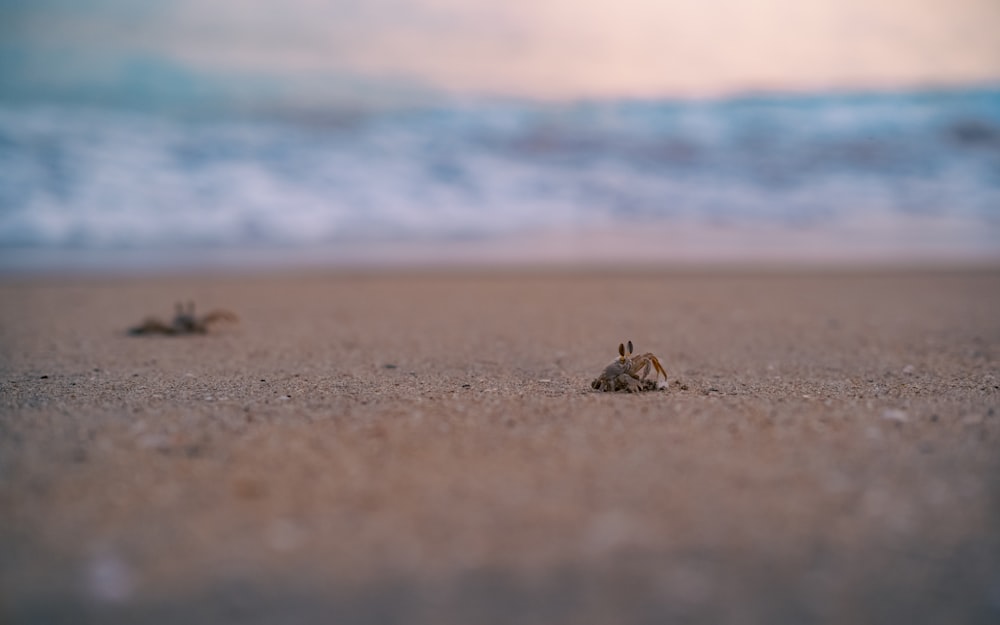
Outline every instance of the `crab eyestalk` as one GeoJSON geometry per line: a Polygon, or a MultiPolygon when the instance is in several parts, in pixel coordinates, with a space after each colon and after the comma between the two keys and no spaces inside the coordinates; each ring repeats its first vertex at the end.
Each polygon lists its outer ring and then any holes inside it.
{"type": "Polygon", "coordinates": [[[633,344],[630,339],[626,344],[620,343],[619,348],[619,355],[618,362],[624,364],[630,361],[633,353],[633,344]]]}

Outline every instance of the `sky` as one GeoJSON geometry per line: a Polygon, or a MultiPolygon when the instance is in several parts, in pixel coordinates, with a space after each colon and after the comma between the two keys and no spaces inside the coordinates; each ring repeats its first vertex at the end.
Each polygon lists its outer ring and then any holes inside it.
{"type": "Polygon", "coordinates": [[[412,0],[0,0],[0,99],[104,89],[104,94],[148,89],[172,82],[191,90],[210,90],[224,84],[239,93],[271,89],[299,99],[336,97],[354,91],[386,91],[401,97],[414,93],[554,99],[712,95],[740,92],[922,87],[1000,83],[1000,2],[993,0],[412,0]]]}

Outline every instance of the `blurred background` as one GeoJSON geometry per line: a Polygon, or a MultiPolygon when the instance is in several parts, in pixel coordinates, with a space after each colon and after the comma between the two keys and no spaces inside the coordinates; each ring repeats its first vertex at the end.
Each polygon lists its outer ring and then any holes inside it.
{"type": "Polygon", "coordinates": [[[642,265],[700,263],[941,264],[1000,263],[1000,4],[994,0],[729,0],[535,0],[285,0],[281,3],[240,0],[0,0],[0,271],[479,263],[484,264],[642,265]]]}

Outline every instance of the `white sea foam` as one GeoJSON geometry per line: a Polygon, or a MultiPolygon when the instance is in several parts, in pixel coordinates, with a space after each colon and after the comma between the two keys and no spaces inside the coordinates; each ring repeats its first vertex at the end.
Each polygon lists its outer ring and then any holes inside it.
{"type": "Polygon", "coordinates": [[[544,248],[577,250],[563,259],[596,260],[615,253],[597,249],[599,233],[666,233],[647,245],[650,258],[674,258],[689,249],[688,258],[726,259],[752,253],[795,259],[817,255],[802,239],[822,244],[825,255],[852,258],[861,250],[870,256],[998,259],[1000,247],[1000,90],[962,92],[781,97],[695,102],[604,102],[569,105],[493,104],[317,117],[188,118],[62,107],[0,107],[0,268],[15,269],[85,254],[95,257],[136,249],[153,265],[180,258],[246,257],[252,249],[258,258],[307,256],[332,262],[368,258],[406,262],[407,249],[416,256],[475,257],[478,250],[544,261],[544,248]],[[545,246],[524,244],[544,236],[551,242],[545,246]],[[695,240],[677,240],[676,232],[688,232],[695,240]]]}

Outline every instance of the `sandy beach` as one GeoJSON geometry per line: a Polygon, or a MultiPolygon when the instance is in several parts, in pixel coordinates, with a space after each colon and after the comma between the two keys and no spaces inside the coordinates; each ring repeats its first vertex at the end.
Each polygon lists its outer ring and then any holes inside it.
{"type": "Polygon", "coordinates": [[[0,283],[0,623],[875,623],[996,623],[1000,612],[1000,271],[703,272],[480,271],[472,272],[353,272],[135,278],[4,278],[0,283]],[[627,339],[658,356],[669,373],[668,390],[635,395],[596,393],[589,384],[627,339]],[[168,319],[177,300],[194,300],[202,313],[218,307],[238,313],[241,322],[189,337],[130,337],[125,330],[151,314],[168,319]]]}

